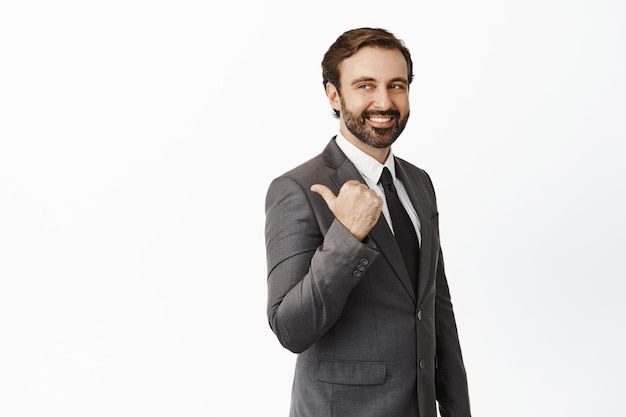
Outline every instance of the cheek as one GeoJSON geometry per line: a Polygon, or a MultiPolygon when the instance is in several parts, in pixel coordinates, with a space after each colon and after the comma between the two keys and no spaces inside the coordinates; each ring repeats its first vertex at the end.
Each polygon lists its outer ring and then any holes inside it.
{"type": "Polygon", "coordinates": [[[363,108],[367,108],[370,101],[365,94],[354,94],[351,92],[343,95],[342,98],[343,102],[346,108],[350,109],[355,110],[363,108]]]}
{"type": "Polygon", "coordinates": [[[371,103],[370,101],[362,100],[356,100],[350,103],[349,102],[348,108],[354,113],[360,115],[364,112],[368,110],[370,110],[371,103]]]}
{"type": "Polygon", "coordinates": [[[396,103],[396,105],[399,111],[403,114],[408,114],[410,110],[410,108],[408,100],[401,100],[401,101],[396,103]]]}
{"type": "Polygon", "coordinates": [[[396,99],[394,101],[398,107],[399,108],[408,110],[409,108],[409,100],[408,95],[403,95],[396,97],[396,99]]]}

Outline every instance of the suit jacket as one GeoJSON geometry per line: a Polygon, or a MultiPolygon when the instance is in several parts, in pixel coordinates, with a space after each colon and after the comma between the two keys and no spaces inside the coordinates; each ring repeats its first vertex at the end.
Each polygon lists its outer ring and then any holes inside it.
{"type": "Polygon", "coordinates": [[[422,242],[420,251],[417,294],[413,288],[394,237],[383,216],[363,241],[357,240],[334,216],[321,196],[309,190],[314,183],[324,184],[336,193],[347,180],[365,181],[336,144],[333,138],[321,154],[275,179],[269,187],[266,199],[266,244],[268,275],[268,315],[270,327],[284,347],[298,354],[292,391],[291,416],[376,417],[436,417],[436,402],[443,417],[470,417],[470,410],[466,376],[439,242],[438,215],[433,186],[426,172],[396,157],[397,174],[403,183],[420,218],[422,242]]]}

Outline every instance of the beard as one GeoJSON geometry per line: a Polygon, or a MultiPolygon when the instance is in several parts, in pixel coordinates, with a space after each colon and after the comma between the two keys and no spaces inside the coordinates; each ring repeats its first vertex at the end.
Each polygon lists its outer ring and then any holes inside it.
{"type": "Polygon", "coordinates": [[[377,111],[373,110],[367,110],[359,114],[350,112],[346,107],[342,98],[341,100],[341,112],[347,129],[356,137],[365,144],[375,148],[386,148],[391,146],[404,130],[408,121],[409,113],[403,118],[401,118],[400,112],[396,110],[377,111]],[[369,125],[366,119],[373,116],[379,116],[383,117],[388,116],[393,117],[395,122],[393,126],[386,128],[379,128],[369,125]]]}

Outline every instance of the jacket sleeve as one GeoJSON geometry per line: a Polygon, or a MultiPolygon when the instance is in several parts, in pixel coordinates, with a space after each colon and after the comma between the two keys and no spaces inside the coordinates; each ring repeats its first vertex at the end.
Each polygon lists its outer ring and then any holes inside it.
{"type": "Polygon", "coordinates": [[[435,378],[437,399],[442,417],[471,417],[466,372],[464,367],[456,324],[448,285],[445,272],[442,253],[440,249],[436,280],[435,321],[436,331],[436,346],[437,368],[435,378]]]}
{"type": "Polygon", "coordinates": [[[293,352],[298,353],[307,349],[329,330],[340,316],[349,294],[365,273],[378,254],[375,249],[358,240],[336,219],[324,228],[320,228],[320,214],[316,210],[329,210],[325,205],[321,206],[317,200],[317,209],[312,199],[322,198],[289,178],[281,177],[272,182],[267,192],[265,211],[266,216],[265,235],[268,275],[267,279],[268,297],[267,312],[270,326],[283,346],[293,352]]]}

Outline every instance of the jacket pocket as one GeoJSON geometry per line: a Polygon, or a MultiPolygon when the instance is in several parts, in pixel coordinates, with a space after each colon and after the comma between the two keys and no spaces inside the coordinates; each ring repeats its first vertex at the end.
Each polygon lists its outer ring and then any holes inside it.
{"type": "Polygon", "coordinates": [[[384,384],[386,379],[386,362],[366,362],[344,361],[318,360],[316,375],[317,380],[324,382],[343,385],[377,385],[384,384]]]}

